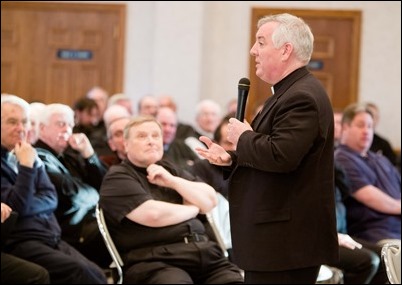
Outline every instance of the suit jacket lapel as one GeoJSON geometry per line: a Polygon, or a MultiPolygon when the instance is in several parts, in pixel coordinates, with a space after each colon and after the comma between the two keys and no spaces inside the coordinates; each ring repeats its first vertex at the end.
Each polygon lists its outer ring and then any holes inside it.
{"type": "Polygon", "coordinates": [[[268,114],[270,109],[274,106],[277,101],[279,97],[280,96],[271,95],[266,101],[261,111],[253,120],[251,124],[251,128],[252,126],[253,130],[256,130],[264,120],[265,116],[268,114]]]}
{"type": "Polygon", "coordinates": [[[253,120],[251,125],[254,130],[258,129],[261,123],[269,112],[271,108],[275,105],[278,100],[296,81],[302,77],[307,75],[309,73],[306,67],[301,67],[290,74],[281,81],[273,86],[274,90],[274,95],[268,98],[264,104],[264,106],[260,113],[253,120]]]}
{"type": "Polygon", "coordinates": [[[70,174],[70,173],[66,167],[49,151],[42,148],[38,148],[38,146],[36,149],[39,156],[47,166],[48,167],[50,171],[53,166],[53,168],[55,167],[59,169],[60,171],[61,172],[65,174],[70,174]]]}

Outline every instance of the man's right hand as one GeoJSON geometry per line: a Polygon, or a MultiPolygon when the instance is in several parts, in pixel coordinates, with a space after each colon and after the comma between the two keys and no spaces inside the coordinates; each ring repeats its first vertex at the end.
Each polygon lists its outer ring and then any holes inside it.
{"type": "Polygon", "coordinates": [[[198,139],[202,142],[207,146],[207,149],[200,148],[196,148],[197,153],[201,156],[208,160],[211,163],[216,165],[225,166],[229,166],[232,164],[232,160],[230,155],[226,152],[224,148],[219,145],[215,143],[209,138],[205,136],[202,136],[198,139]]]}
{"type": "Polygon", "coordinates": [[[17,159],[20,164],[26,167],[32,168],[34,164],[37,154],[36,150],[28,142],[22,141],[23,142],[15,144],[14,152],[17,159]]]}
{"type": "Polygon", "coordinates": [[[12,210],[7,204],[1,202],[1,223],[3,223],[8,217],[9,219],[10,213],[11,215],[12,210]]]}

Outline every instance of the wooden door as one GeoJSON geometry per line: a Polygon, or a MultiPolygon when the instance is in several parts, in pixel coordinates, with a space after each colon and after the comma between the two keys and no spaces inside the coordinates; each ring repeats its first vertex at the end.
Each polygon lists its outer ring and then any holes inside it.
{"type": "Polygon", "coordinates": [[[112,93],[122,92],[125,13],[125,5],[111,5],[32,2],[15,2],[1,1],[1,92],[15,94],[29,101],[40,101],[44,103],[63,103],[71,106],[79,97],[85,95],[86,91],[97,84],[112,93]]]}
{"type": "MultiPolygon", "coordinates": [[[[281,9],[255,8],[252,12],[251,35],[250,48],[254,45],[257,28],[256,26],[259,19],[265,15],[283,13],[290,13],[300,17],[310,26],[315,37],[314,50],[309,66],[310,71],[322,82],[331,100],[333,107],[339,109],[346,107],[349,103],[357,102],[359,75],[360,39],[361,11],[319,10],[303,10],[281,9]]],[[[255,108],[266,100],[271,95],[270,85],[264,82],[255,75],[255,65],[254,58],[250,57],[250,80],[251,84],[246,116],[249,121],[251,121],[255,108]]]]}

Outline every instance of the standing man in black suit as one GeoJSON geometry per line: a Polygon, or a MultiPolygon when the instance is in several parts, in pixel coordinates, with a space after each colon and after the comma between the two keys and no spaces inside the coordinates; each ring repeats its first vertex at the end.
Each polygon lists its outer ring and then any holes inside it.
{"type": "Polygon", "coordinates": [[[267,99],[262,110],[254,119],[250,125],[231,117],[228,129],[228,140],[236,145],[236,151],[228,152],[205,136],[199,139],[207,145],[208,149],[198,149],[198,153],[213,163],[224,166],[230,175],[229,197],[233,250],[236,264],[245,271],[245,282],[251,284],[313,284],[316,280],[320,265],[335,262],[338,258],[338,247],[335,212],[333,172],[334,174],[333,154],[334,128],[332,107],[325,90],[318,80],[306,68],[312,54],[314,38],[308,25],[301,19],[289,14],[280,14],[265,17],[259,20],[255,43],[250,52],[255,57],[257,77],[272,85],[273,96],[267,99]]]}

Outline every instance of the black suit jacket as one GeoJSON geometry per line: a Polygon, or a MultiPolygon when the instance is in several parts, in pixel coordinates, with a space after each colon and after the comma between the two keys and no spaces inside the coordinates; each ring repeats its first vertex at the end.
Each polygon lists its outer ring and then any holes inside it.
{"type": "Polygon", "coordinates": [[[251,125],[254,131],[246,131],[240,136],[236,151],[232,156],[234,163],[230,178],[229,196],[233,247],[236,265],[245,270],[264,271],[278,271],[295,269],[330,263],[338,259],[338,250],[334,195],[333,134],[333,113],[329,99],[322,85],[304,67],[295,71],[274,86],[275,94],[268,98],[260,114],[256,116],[251,125]]]}

